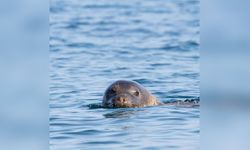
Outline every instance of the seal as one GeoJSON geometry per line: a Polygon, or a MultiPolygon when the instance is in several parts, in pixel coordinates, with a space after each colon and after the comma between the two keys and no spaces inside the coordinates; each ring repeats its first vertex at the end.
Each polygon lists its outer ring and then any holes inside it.
{"type": "Polygon", "coordinates": [[[137,107],[152,106],[162,104],[162,103],[157,100],[155,96],[154,96],[145,88],[140,84],[134,81],[118,80],[111,84],[106,90],[104,94],[102,103],[103,107],[115,108],[118,107],[137,107]]]}

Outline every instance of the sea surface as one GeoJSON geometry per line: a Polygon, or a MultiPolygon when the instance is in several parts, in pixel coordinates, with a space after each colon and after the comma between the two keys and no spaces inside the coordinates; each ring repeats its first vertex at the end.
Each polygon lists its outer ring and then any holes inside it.
{"type": "Polygon", "coordinates": [[[120,79],[132,80],[140,83],[154,94],[159,100],[163,102],[196,98],[200,96],[199,81],[199,34],[199,12],[200,2],[196,0],[51,0],[50,5],[50,150],[109,150],[113,149],[146,150],[161,150],[172,149],[195,150],[200,149],[200,125],[200,112],[199,107],[161,106],[138,108],[129,108],[109,109],[88,107],[92,104],[101,103],[103,94],[106,88],[113,82],[120,79]]]}

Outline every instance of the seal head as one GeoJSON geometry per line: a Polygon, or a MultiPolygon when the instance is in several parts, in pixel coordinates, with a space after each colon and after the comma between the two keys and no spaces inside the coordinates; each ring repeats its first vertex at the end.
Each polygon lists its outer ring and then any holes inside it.
{"type": "Polygon", "coordinates": [[[160,104],[152,94],[141,85],[138,83],[133,81],[119,80],[110,85],[106,90],[103,97],[103,101],[102,103],[104,107],[138,107],[151,106],[160,104]]]}

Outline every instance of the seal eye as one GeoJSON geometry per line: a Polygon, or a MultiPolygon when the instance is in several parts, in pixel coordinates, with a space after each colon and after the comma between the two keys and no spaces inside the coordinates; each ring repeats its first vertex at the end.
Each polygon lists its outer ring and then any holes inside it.
{"type": "Polygon", "coordinates": [[[133,93],[135,96],[139,96],[139,92],[137,91],[133,91],[133,93]]]}

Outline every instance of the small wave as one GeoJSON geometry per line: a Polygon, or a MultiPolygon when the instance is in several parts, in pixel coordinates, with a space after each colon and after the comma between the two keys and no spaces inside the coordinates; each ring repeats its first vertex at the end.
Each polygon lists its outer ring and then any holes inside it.
{"type": "Polygon", "coordinates": [[[102,105],[102,103],[93,103],[95,104],[90,104],[86,106],[90,108],[88,109],[97,109],[104,108],[102,105]]]}
{"type": "Polygon", "coordinates": [[[91,129],[87,130],[85,130],[75,131],[66,132],[63,134],[76,135],[95,135],[104,131],[95,130],[91,129]]]}
{"type": "Polygon", "coordinates": [[[96,145],[97,144],[103,145],[108,144],[121,144],[121,142],[113,141],[95,141],[91,142],[85,142],[84,144],[96,145]]]}
{"type": "Polygon", "coordinates": [[[163,103],[167,105],[182,106],[193,107],[200,106],[200,98],[198,97],[196,98],[191,99],[179,100],[174,100],[164,101],[163,103]]]}
{"type": "Polygon", "coordinates": [[[94,4],[88,4],[90,5],[86,5],[82,7],[86,9],[92,9],[90,10],[97,9],[126,9],[131,7],[128,5],[113,4],[98,4],[100,5],[94,4]]]}
{"type": "Polygon", "coordinates": [[[186,42],[176,43],[172,43],[164,46],[158,49],[160,49],[170,51],[185,51],[198,50],[199,45],[200,44],[194,41],[188,41],[186,42]]]}
{"type": "Polygon", "coordinates": [[[159,67],[170,66],[172,64],[170,63],[155,63],[150,65],[153,67],[159,67]]]}
{"type": "Polygon", "coordinates": [[[92,48],[96,47],[96,45],[92,43],[71,43],[66,45],[69,47],[79,47],[77,48],[81,47],[88,48],[92,48]]]}
{"type": "Polygon", "coordinates": [[[196,79],[199,75],[199,73],[173,73],[172,76],[175,77],[182,77],[196,79]]]}
{"type": "Polygon", "coordinates": [[[139,112],[141,112],[146,111],[142,108],[120,108],[122,109],[118,109],[110,113],[108,113],[104,114],[104,117],[107,118],[129,118],[133,116],[139,112]]]}
{"type": "Polygon", "coordinates": [[[141,78],[143,79],[134,79],[133,81],[137,82],[141,84],[149,84],[153,82],[153,81],[147,79],[141,78]]]}

